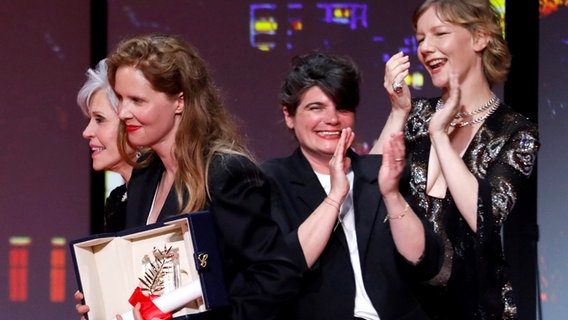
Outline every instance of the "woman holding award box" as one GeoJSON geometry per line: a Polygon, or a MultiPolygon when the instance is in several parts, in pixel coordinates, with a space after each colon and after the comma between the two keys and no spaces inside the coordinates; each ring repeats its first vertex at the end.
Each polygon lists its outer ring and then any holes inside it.
{"type": "Polygon", "coordinates": [[[119,100],[119,116],[124,125],[123,145],[130,144],[136,147],[148,147],[150,151],[142,155],[136,164],[129,182],[126,229],[154,223],[181,213],[209,210],[214,222],[230,305],[230,309],[214,313],[214,319],[273,319],[281,304],[296,293],[299,280],[299,271],[290,256],[282,235],[270,215],[270,187],[246,147],[240,140],[236,127],[231,119],[209,74],[206,63],[191,46],[177,37],[155,34],[135,37],[122,42],[108,58],[109,80],[119,100]]]}

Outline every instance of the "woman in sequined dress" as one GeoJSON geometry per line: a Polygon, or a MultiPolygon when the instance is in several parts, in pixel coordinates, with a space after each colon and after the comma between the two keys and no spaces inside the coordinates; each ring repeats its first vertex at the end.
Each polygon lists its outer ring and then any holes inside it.
{"type": "Polygon", "coordinates": [[[521,187],[531,174],[539,147],[537,126],[496,97],[491,89],[506,78],[512,57],[503,38],[498,16],[487,0],[426,0],[415,11],[413,20],[418,46],[418,58],[430,75],[434,86],[441,89],[441,97],[426,99],[412,99],[404,80],[409,73],[410,64],[408,56],[398,52],[386,63],[384,83],[392,104],[392,110],[380,136],[371,153],[382,153],[382,145],[393,132],[404,131],[407,148],[408,190],[434,228],[445,240],[445,258],[440,273],[428,282],[416,288],[424,307],[433,319],[516,319],[517,313],[513,289],[509,280],[509,272],[502,248],[501,230],[519,195],[521,187]]]}

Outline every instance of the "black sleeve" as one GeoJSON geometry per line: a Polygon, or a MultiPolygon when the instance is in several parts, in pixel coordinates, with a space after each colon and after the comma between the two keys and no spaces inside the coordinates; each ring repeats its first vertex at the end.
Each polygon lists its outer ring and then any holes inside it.
{"type": "Polygon", "coordinates": [[[209,181],[211,196],[210,210],[214,218],[219,233],[221,254],[224,260],[226,280],[233,312],[233,319],[274,319],[282,303],[293,297],[299,290],[300,273],[291,256],[291,252],[278,226],[273,220],[270,213],[270,187],[260,169],[248,159],[240,156],[225,156],[216,158],[210,168],[209,181]]]}

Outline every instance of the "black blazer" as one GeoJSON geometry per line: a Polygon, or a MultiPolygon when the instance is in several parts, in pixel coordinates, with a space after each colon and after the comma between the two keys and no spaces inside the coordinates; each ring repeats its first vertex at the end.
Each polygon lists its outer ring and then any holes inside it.
{"type": "MultiPolygon", "coordinates": [[[[297,293],[300,273],[296,265],[290,257],[290,251],[284,240],[281,232],[270,216],[270,187],[260,169],[247,158],[234,155],[216,156],[210,166],[208,183],[210,188],[211,198],[207,205],[214,220],[224,269],[225,279],[231,305],[230,316],[213,315],[210,319],[273,319],[281,303],[297,293]]],[[[151,206],[157,185],[165,168],[157,156],[148,167],[134,170],[128,186],[128,196],[126,226],[130,228],[145,225],[151,206]]],[[[177,198],[173,187],[157,220],[161,220],[179,213],[177,198]]]]}
{"type": "MultiPolygon", "coordinates": [[[[296,260],[305,270],[300,292],[282,315],[280,319],[334,319],[353,319],[354,311],[355,281],[345,236],[340,226],[333,232],[327,245],[316,264],[308,271],[299,242],[297,233],[299,225],[321,204],[326,194],[317,177],[301,151],[297,149],[290,157],[267,161],[261,166],[272,185],[272,214],[284,232],[288,243],[295,249],[296,260]]],[[[425,256],[418,265],[413,266],[397,253],[388,223],[382,223],[387,212],[379,192],[377,175],[382,156],[359,156],[349,150],[354,176],[353,195],[356,231],[361,268],[366,290],[381,320],[400,319],[428,319],[412,293],[410,282],[419,278],[427,279],[436,274],[441,257],[441,244],[438,237],[431,232],[427,232],[425,256]]]]}

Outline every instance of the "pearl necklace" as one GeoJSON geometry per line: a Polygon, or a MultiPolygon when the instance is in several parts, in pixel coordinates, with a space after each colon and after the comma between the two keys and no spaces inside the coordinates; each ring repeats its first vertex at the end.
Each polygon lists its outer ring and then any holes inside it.
{"type": "MultiPolygon", "coordinates": [[[[480,107],[472,111],[468,112],[459,112],[455,115],[455,119],[458,119],[478,114],[489,109],[483,116],[474,119],[470,121],[451,122],[449,126],[460,128],[465,126],[472,125],[482,122],[487,119],[490,115],[494,113],[499,106],[500,100],[494,93],[490,100],[480,107]]],[[[444,107],[444,103],[440,97],[437,102],[435,108],[436,112],[444,107]]]]}

